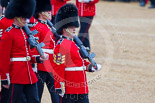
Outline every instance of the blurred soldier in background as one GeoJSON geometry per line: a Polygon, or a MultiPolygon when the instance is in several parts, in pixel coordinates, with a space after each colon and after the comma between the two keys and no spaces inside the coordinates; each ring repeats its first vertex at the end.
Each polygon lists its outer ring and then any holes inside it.
{"type": "Polygon", "coordinates": [[[155,8],[155,0],[150,0],[151,4],[149,8],[151,8],[149,9],[155,8]]]}
{"type": "MultiPolygon", "coordinates": [[[[0,35],[1,35],[3,31],[5,31],[8,27],[12,25],[13,21],[14,20],[7,19],[4,14],[7,6],[9,2],[9,0],[2,0],[0,1],[1,3],[1,7],[5,9],[1,10],[4,12],[1,12],[0,23],[0,35]]],[[[0,36],[0,37],[1,37],[2,36],[0,36]]]]}
{"type": "MultiPolygon", "coordinates": [[[[149,0],[140,0],[140,6],[144,7],[149,1],[149,0]]],[[[150,3],[151,3],[149,7],[150,9],[155,8],[155,0],[150,0],[150,3]]]]}
{"type": "Polygon", "coordinates": [[[54,25],[55,23],[54,22],[56,14],[60,7],[61,7],[67,3],[67,1],[71,1],[69,0],[51,0],[52,10],[52,20],[51,20],[54,25]]]}
{"type": "Polygon", "coordinates": [[[89,29],[91,25],[91,24],[96,12],[96,9],[95,4],[100,0],[76,0],[76,6],[77,6],[80,18],[80,30],[78,36],[82,42],[83,42],[84,46],[88,47],[90,49],[89,33],[89,29]]]}
{"type": "MultiPolygon", "coordinates": [[[[2,73],[0,74],[1,76],[1,92],[0,96],[1,94],[0,103],[7,103],[7,102],[9,95],[9,86],[10,82],[9,75],[8,74],[10,73],[5,74],[7,73],[2,73]]],[[[5,11],[9,1],[7,0],[2,0],[0,1],[2,9],[1,13],[0,22],[0,41],[2,36],[2,35],[5,30],[12,25],[13,21],[14,20],[7,19],[4,15],[5,11]]]]}
{"type": "Polygon", "coordinates": [[[148,1],[149,0],[140,0],[140,6],[142,6],[142,7],[146,5],[148,1]]]}

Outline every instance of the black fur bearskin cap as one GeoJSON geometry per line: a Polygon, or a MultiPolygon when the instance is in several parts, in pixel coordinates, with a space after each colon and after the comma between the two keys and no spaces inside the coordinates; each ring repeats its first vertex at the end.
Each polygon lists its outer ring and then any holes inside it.
{"type": "Polygon", "coordinates": [[[5,13],[5,17],[8,19],[13,19],[15,17],[32,18],[30,17],[34,14],[36,6],[36,0],[10,0],[10,2],[6,9],[5,13]]]}
{"type": "Polygon", "coordinates": [[[62,32],[63,28],[67,28],[73,26],[78,28],[79,27],[78,16],[78,11],[77,7],[73,4],[72,4],[69,3],[65,5],[60,8],[57,13],[55,19],[55,27],[57,31],[58,34],[62,34],[62,32]]]}
{"type": "Polygon", "coordinates": [[[47,11],[51,11],[52,9],[51,4],[51,0],[36,0],[36,8],[34,16],[37,20],[38,18],[39,13],[47,11]]]}

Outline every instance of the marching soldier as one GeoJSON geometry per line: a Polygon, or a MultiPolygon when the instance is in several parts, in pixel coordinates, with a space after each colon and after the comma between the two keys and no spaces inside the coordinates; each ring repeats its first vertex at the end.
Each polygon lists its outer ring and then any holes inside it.
{"type": "MultiPolygon", "coordinates": [[[[10,82],[9,73],[2,73],[1,76],[1,94],[0,103],[7,103],[9,96],[9,88],[10,82]]],[[[8,19],[4,16],[6,15],[2,15],[1,17],[0,24],[0,28],[1,32],[0,33],[0,40],[4,31],[5,33],[5,30],[13,24],[13,20],[12,19],[8,19]]],[[[23,94],[22,93],[22,98],[20,102],[21,103],[26,103],[25,95],[23,94]]]]}
{"type": "Polygon", "coordinates": [[[95,4],[100,0],[76,0],[76,5],[78,9],[80,22],[80,30],[78,35],[79,39],[83,42],[84,46],[88,47],[90,49],[89,33],[89,29],[91,25],[91,24],[96,12],[96,9],[95,4]]]}
{"type": "MultiPolygon", "coordinates": [[[[54,86],[54,81],[52,73],[53,69],[52,65],[53,61],[52,62],[53,56],[53,50],[55,46],[55,42],[53,33],[52,33],[50,28],[47,24],[47,19],[50,20],[51,20],[51,2],[50,0],[37,0],[37,4],[35,14],[34,16],[38,21],[31,24],[29,26],[31,29],[32,30],[36,29],[39,33],[36,35],[34,36],[39,38],[38,42],[40,43],[42,42],[46,45],[43,47],[43,51],[48,54],[49,54],[49,60],[43,62],[45,63],[41,64],[37,64],[37,68],[38,70],[37,74],[38,80],[37,85],[38,83],[38,91],[40,102],[42,97],[44,86],[45,82],[47,86],[50,94],[52,103],[59,103],[59,96],[56,94],[54,86]]],[[[34,21],[32,18],[31,21],[34,21]]]]}
{"type": "Polygon", "coordinates": [[[54,71],[55,84],[55,88],[57,93],[62,97],[62,103],[89,103],[88,94],[88,88],[87,84],[86,73],[85,71],[89,71],[92,72],[97,71],[101,69],[101,67],[99,64],[97,70],[94,69],[91,64],[82,58],[79,52],[79,49],[73,40],[73,37],[75,33],[75,28],[77,28],[79,27],[78,16],[78,11],[75,5],[71,4],[66,4],[60,8],[56,16],[56,20],[55,18],[56,23],[55,27],[56,27],[57,32],[63,36],[61,39],[59,39],[56,45],[54,52],[54,57],[53,61],[54,61],[53,65],[55,72],[54,71]]]}
{"type": "MultiPolygon", "coordinates": [[[[8,73],[6,74],[7,73],[2,73],[1,75],[0,73],[1,77],[1,94],[0,103],[7,103],[9,92],[9,82],[10,82],[8,73]]],[[[2,36],[2,35],[5,30],[12,25],[13,21],[14,20],[7,19],[4,15],[5,9],[7,6],[9,1],[7,0],[1,0],[2,14],[0,18],[0,41],[2,36]]]]}
{"type": "Polygon", "coordinates": [[[27,38],[28,38],[24,31],[23,32],[22,27],[24,27],[26,22],[26,19],[31,17],[33,15],[36,3],[35,0],[11,0],[8,6],[7,7],[5,14],[5,17],[8,19],[13,19],[13,24],[4,32],[0,42],[0,60],[1,64],[0,65],[0,73],[9,73],[10,75],[10,82],[11,82],[10,86],[9,95],[9,99],[7,103],[19,103],[21,96],[23,93],[23,91],[25,95],[27,100],[27,103],[40,103],[39,100],[37,90],[37,85],[36,83],[38,80],[35,74],[32,69],[31,64],[31,62],[41,62],[42,60],[46,60],[48,59],[48,55],[46,54],[44,54],[44,58],[38,57],[33,58],[30,53],[29,46],[29,44],[27,42],[27,38]]]}
{"type": "Polygon", "coordinates": [[[54,24],[55,17],[56,15],[60,7],[61,7],[67,3],[67,1],[71,1],[69,0],[51,0],[52,10],[52,20],[51,20],[54,25],[55,23],[54,24]]]}

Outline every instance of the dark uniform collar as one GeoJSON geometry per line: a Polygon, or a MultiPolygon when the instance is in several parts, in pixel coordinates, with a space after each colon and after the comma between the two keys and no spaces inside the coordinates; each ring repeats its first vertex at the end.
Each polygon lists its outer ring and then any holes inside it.
{"type": "Polygon", "coordinates": [[[5,16],[3,14],[0,18],[1,21],[5,16]]]}
{"type": "Polygon", "coordinates": [[[38,19],[39,22],[43,24],[47,24],[48,23],[42,20],[38,19]]]}
{"type": "Polygon", "coordinates": [[[65,37],[67,36],[63,36],[61,37],[72,41],[73,41],[73,38],[65,37]]]}
{"type": "Polygon", "coordinates": [[[33,27],[37,25],[39,23],[37,22],[33,23],[29,23],[28,26],[29,27],[33,27]]]}
{"type": "Polygon", "coordinates": [[[13,27],[17,29],[21,29],[23,28],[14,24],[12,24],[12,28],[13,27]]]}

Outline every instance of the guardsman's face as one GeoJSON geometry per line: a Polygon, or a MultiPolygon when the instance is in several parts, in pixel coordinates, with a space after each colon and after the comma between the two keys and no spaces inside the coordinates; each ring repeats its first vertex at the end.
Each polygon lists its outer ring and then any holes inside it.
{"type": "Polygon", "coordinates": [[[26,18],[19,17],[15,17],[14,19],[14,23],[19,26],[22,27],[24,27],[26,23],[26,18]]]}
{"type": "Polygon", "coordinates": [[[42,12],[42,16],[44,20],[45,19],[46,21],[46,19],[51,20],[51,11],[44,11],[46,12],[42,12]]]}
{"type": "Polygon", "coordinates": [[[73,38],[73,36],[74,36],[76,32],[76,28],[73,26],[69,27],[67,29],[63,29],[63,35],[68,37],[73,38]]]}
{"type": "Polygon", "coordinates": [[[73,34],[75,34],[76,29],[75,28],[74,26],[66,28],[73,34]]]}
{"type": "Polygon", "coordinates": [[[26,24],[26,20],[28,19],[24,18],[20,17],[22,18],[20,18],[23,25],[24,24],[25,25],[26,24]]]}

